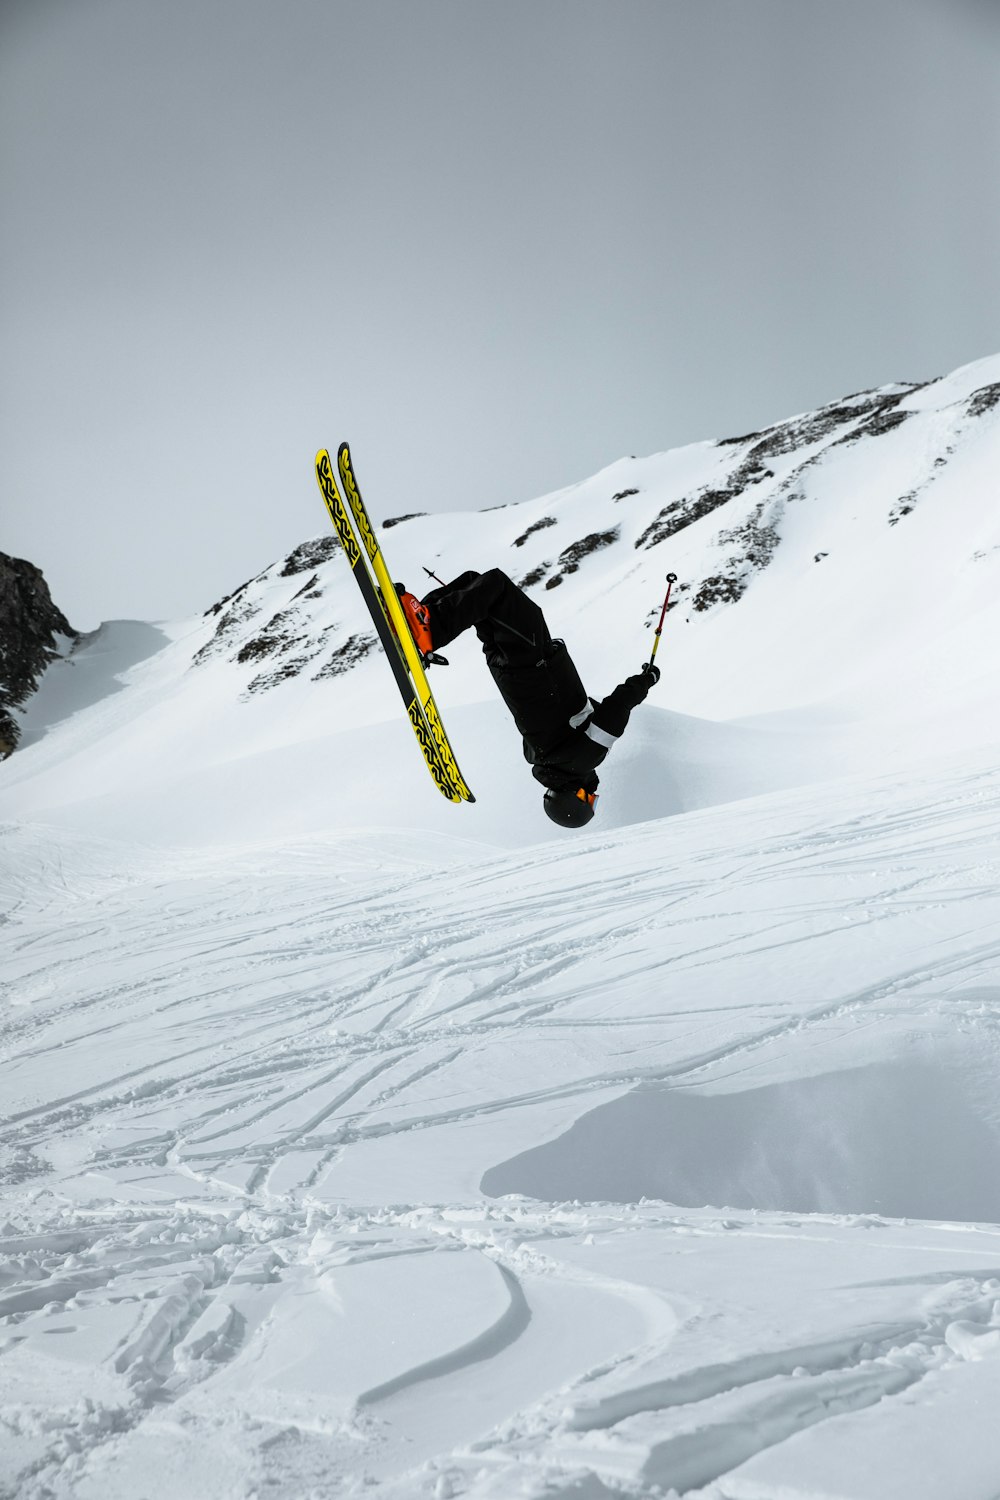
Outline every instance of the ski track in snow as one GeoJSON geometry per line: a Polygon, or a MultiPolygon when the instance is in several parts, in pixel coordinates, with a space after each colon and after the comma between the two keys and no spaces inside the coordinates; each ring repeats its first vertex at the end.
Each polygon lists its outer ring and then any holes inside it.
{"type": "Polygon", "coordinates": [[[0,1500],[309,1500],[377,1494],[388,1500],[674,1500],[998,1500],[1000,1488],[1000,1112],[1000,776],[993,658],[1000,550],[993,499],[1000,427],[1000,360],[992,358],[925,385],[867,392],[740,439],[620,462],[566,491],[494,512],[410,519],[389,546],[401,569],[502,566],[531,585],[598,696],[644,656],[668,565],[680,578],[660,657],[665,679],[609,762],[597,832],[547,843],[516,740],[473,644],[457,643],[441,699],[478,803],[460,818],[427,784],[377,655],[362,648],[368,620],[332,535],[303,543],[197,619],[164,629],[113,621],[51,668],[26,710],[23,747],[3,768],[0,833],[0,981],[4,1130],[0,1145],[0,1500]]]}
{"type": "MultiPolygon", "coordinates": [[[[45,858],[22,862],[5,929],[6,1225],[0,1289],[4,1442],[0,1494],[26,1496],[245,1494],[509,1495],[707,1493],[724,1500],[771,1494],[768,1464],[800,1445],[799,1478],[780,1492],[809,1497],[811,1441],[880,1407],[871,1458],[918,1401],[929,1431],[955,1377],[1000,1366],[1000,1230],[899,1222],[863,1215],[481,1199],[476,1179],[494,1163],[563,1132],[585,1111],[645,1084],[729,1090],[862,1064],[928,1043],[994,1070],[1000,1037],[996,879],[1000,849],[1000,776],[977,764],[926,787],[841,787],[834,819],[796,793],[589,839],[568,868],[552,847],[386,882],[377,867],[338,876],[336,840],[237,858],[178,855],[156,874],[137,860],[118,877],[57,837],[62,895],[54,901],[45,858]]],[[[898,1449],[892,1462],[907,1495],[932,1494],[898,1449]]]]}

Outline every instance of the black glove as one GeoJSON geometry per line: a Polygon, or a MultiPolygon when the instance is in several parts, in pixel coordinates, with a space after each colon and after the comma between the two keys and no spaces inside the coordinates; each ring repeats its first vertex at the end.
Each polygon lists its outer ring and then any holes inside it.
{"type": "Polygon", "coordinates": [[[656,685],[660,678],[660,669],[651,661],[642,665],[642,675],[650,680],[650,686],[656,685]]]}
{"type": "Polygon", "coordinates": [[[654,675],[650,672],[648,664],[644,664],[643,669],[625,680],[623,687],[628,694],[627,700],[632,708],[638,707],[645,699],[659,674],[657,668],[653,668],[654,675]]]}

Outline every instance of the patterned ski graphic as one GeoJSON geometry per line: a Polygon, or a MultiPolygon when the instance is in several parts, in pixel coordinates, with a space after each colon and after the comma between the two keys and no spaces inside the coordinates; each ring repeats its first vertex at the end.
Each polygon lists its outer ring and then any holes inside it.
{"type": "Polygon", "coordinates": [[[401,695],[412,727],[430,773],[442,794],[450,801],[461,801],[463,795],[453,780],[439,753],[437,736],[432,728],[397,637],[394,633],[382,597],[373,580],[334,478],[332,462],[327,449],[316,454],[315,466],[318,484],[329,514],[375,626],[401,695]]]}
{"type": "Polygon", "coordinates": [[[362,499],[351,461],[349,446],[346,442],[341,444],[338,453],[338,469],[362,544],[366,551],[384,602],[400,641],[410,673],[428,722],[434,735],[441,760],[454,787],[462,798],[471,802],[475,800],[462,776],[436,707],[419,654],[408,627],[396,593],[396,589],[362,499]]]}

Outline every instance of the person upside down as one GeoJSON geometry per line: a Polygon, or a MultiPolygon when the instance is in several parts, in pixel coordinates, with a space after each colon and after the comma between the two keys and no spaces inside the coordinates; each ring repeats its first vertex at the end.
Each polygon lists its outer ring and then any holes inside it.
{"type": "Polygon", "coordinates": [[[498,568],[484,573],[469,571],[427,594],[422,601],[397,584],[400,600],[419,650],[430,657],[471,627],[476,630],[491,673],[523,739],[524,754],[536,780],[544,786],[543,808],[551,821],[568,828],[584,827],[594,816],[599,781],[596,770],[624,732],[632,710],[642,703],[661,673],[651,662],[596,703],[589,698],[563,640],[551,638],[542,610],[498,568]]]}

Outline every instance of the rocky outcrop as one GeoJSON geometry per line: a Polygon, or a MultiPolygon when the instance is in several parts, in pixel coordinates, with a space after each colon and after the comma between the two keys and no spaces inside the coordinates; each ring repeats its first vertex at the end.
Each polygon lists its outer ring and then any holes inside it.
{"type": "Polygon", "coordinates": [[[57,653],[56,635],[75,637],[77,633],[54,604],[41,571],[31,563],[0,552],[0,758],[6,758],[16,748],[20,735],[20,728],[11,710],[23,703],[37,687],[39,677],[57,653]]]}

